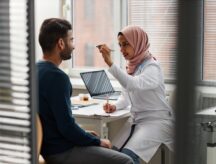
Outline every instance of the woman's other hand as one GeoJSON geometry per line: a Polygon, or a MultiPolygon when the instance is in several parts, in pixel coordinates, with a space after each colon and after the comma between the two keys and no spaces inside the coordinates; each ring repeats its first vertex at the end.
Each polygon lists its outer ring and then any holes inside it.
{"type": "Polygon", "coordinates": [[[103,108],[106,113],[112,113],[116,111],[116,106],[114,105],[112,105],[108,103],[107,103],[103,105],[103,108]]]}

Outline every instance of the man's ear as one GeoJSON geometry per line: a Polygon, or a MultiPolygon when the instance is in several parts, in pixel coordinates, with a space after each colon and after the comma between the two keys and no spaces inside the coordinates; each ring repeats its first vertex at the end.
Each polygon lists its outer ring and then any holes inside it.
{"type": "Polygon", "coordinates": [[[63,39],[61,37],[58,41],[58,48],[59,46],[60,50],[63,50],[65,48],[65,44],[63,39]]]}

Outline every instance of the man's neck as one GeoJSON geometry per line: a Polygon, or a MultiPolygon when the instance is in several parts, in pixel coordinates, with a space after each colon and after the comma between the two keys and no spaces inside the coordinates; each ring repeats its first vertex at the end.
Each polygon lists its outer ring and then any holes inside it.
{"type": "Polygon", "coordinates": [[[43,60],[48,61],[56,65],[57,67],[61,64],[62,60],[60,59],[58,55],[56,55],[45,53],[43,56],[43,60]]]}

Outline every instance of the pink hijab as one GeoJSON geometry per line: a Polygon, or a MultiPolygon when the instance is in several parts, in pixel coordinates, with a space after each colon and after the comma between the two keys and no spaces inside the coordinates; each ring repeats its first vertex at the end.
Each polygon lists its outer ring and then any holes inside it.
{"type": "Polygon", "coordinates": [[[138,26],[134,26],[130,25],[132,26],[128,26],[124,28],[123,28],[121,32],[129,43],[134,49],[135,53],[134,52],[134,57],[130,60],[127,61],[127,64],[126,69],[128,74],[133,74],[135,71],[138,65],[144,61],[146,59],[148,59],[152,57],[149,51],[149,47],[150,45],[147,34],[143,29],[138,26]]]}

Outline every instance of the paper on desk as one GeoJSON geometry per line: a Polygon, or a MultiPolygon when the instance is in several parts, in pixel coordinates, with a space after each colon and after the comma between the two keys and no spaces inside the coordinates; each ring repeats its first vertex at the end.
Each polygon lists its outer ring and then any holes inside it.
{"type": "Polygon", "coordinates": [[[113,113],[108,113],[104,112],[103,107],[103,105],[99,104],[101,105],[95,105],[81,108],[77,110],[73,110],[73,114],[77,115],[88,116],[111,116],[116,117],[124,115],[129,113],[130,111],[129,109],[121,110],[119,110],[113,113]]]}
{"type": "Polygon", "coordinates": [[[76,98],[72,98],[71,100],[72,104],[77,105],[87,106],[91,105],[98,104],[98,101],[95,99],[91,99],[87,101],[80,100],[76,98]]]}

